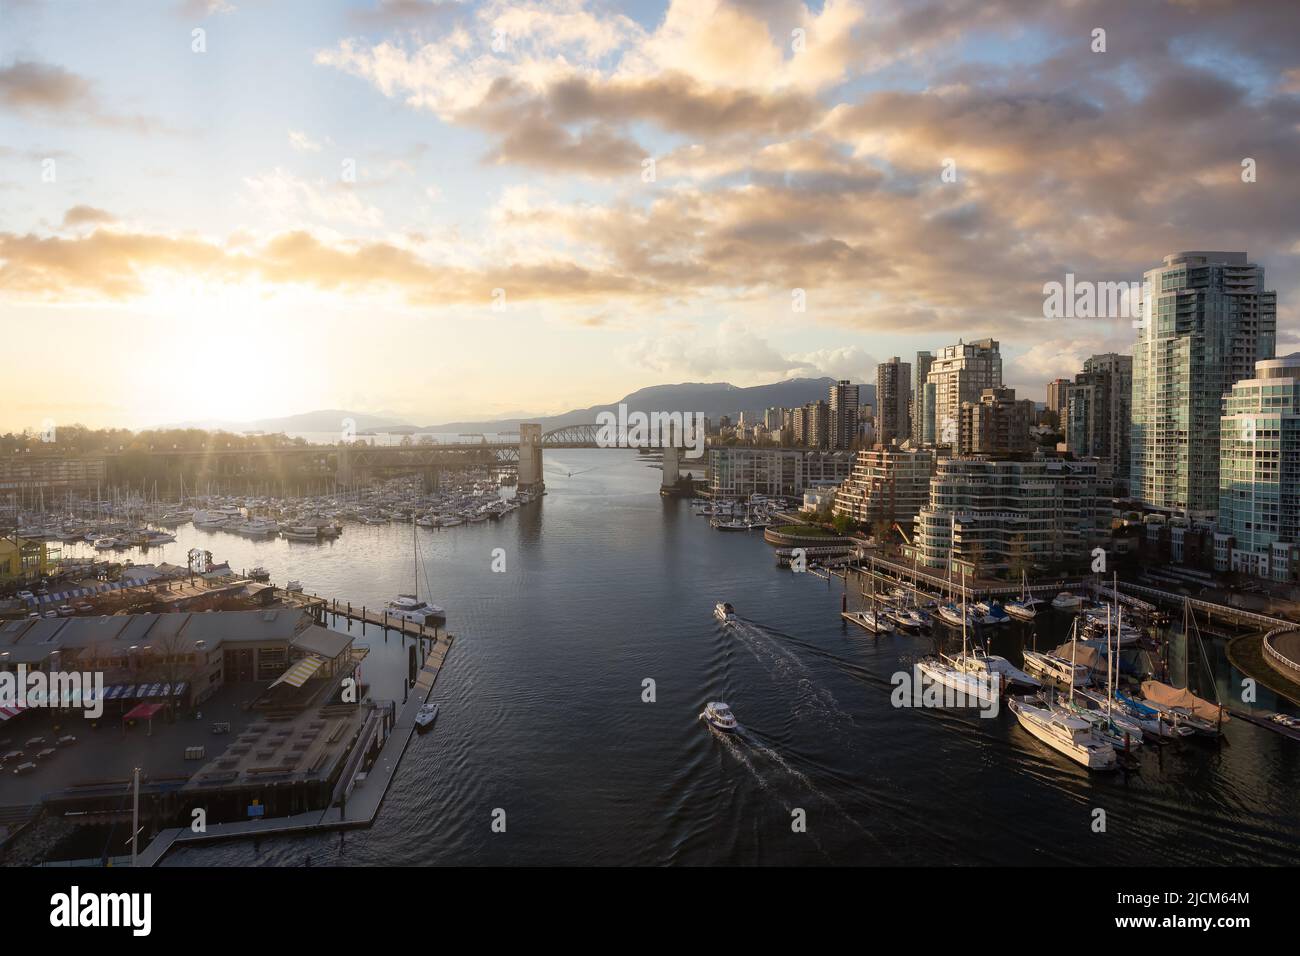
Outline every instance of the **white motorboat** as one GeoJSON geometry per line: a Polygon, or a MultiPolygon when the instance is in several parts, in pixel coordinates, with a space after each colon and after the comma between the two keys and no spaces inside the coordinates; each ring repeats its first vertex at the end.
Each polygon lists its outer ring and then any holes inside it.
{"type": "Polygon", "coordinates": [[[286,538],[290,540],[305,541],[318,541],[320,536],[319,530],[316,526],[296,525],[291,525],[281,529],[281,534],[286,538]]]}
{"type": "Polygon", "coordinates": [[[714,612],[714,616],[720,621],[724,623],[730,623],[736,621],[736,616],[734,608],[730,603],[721,602],[715,605],[714,612]]]}
{"type": "Polygon", "coordinates": [[[1085,684],[1091,679],[1087,665],[1076,664],[1050,653],[1027,650],[1023,652],[1025,670],[1028,672],[1063,683],[1068,683],[1072,680],[1079,685],[1085,684]]]}
{"type": "Polygon", "coordinates": [[[102,551],[105,550],[110,550],[118,547],[120,543],[118,539],[114,537],[106,537],[96,539],[93,545],[94,549],[102,551]]]}
{"type": "Polygon", "coordinates": [[[1054,609],[1066,611],[1077,611],[1083,606],[1083,598],[1066,591],[1062,591],[1052,600],[1051,604],[1054,609]]]}
{"type": "Polygon", "coordinates": [[[1071,759],[1090,769],[1105,770],[1114,768],[1117,763],[1115,748],[1095,735],[1089,722],[1049,707],[1040,707],[1024,701],[1013,699],[1008,704],[1022,727],[1038,739],[1071,759]]]}
{"type": "Polygon", "coordinates": [[[726,703],[719,701],[707,703],[704,711],[699,715],[712,727],[720,731],[729,733],[734,732],[738,729],[738,722],[726,703]]]}
{"type": "Polygon", "coordinates": [[[436,703],[427,703],[420,708],[414,718],[414,724],[419,732],[423,732],[429,729],[436,720],[439,712],[439,705],[436,703]]]}
{"type": "Polygon", "coordinates": [[[892,627],[883,613],[868,610],[864,611],[841,612],[841,617],[859,626],[871,633],[878,634],[888,633],[892,631],[892,627]]]}

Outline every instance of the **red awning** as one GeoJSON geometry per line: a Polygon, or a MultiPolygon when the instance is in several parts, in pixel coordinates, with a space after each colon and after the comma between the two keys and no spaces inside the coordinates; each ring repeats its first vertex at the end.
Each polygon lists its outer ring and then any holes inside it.
{"type": "Polygon", "coordinates": [[[123,717],[124,720],[140,719],[147,719],[152,717],[162,710],[165,705],[159,704],[141,703],[128,712],[123,717]]]}

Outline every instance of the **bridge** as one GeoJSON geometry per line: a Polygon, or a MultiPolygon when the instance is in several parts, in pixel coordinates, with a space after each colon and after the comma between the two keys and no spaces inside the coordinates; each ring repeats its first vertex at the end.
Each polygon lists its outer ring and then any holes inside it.
{"type": "MultiPolygon", "coordinates": [[[[24,457],[25,472],[14,489],[30,495],[41,489],[56,490],[43,476],[69,473],[69,465],[89,466],[71,469],[72,473],[92,476],[74,484],[92,489],[100,483],[166,488],[172,493],[177,487],[200,488],[203,482],[230,485],[246,483],[299,487],[316,482],[350,486],[373,478],[401,474],[420,474],[431,488],[442,471],[499,468],[516,468],[521,489],[543,486],[543,450],[608,447],[600,438],[600,426],[590,422],[543,431],[539,423],[520,424],[517,441],[467,441],[378,445],[354,442],[233,448],[136,448],[84,456],[54,454],[24,457]],[[36,463],[44,463],[47,468],[32,470],[36,463]]],[[[675,486],[680,476],[681,447],[665,447],[663,487],[675,486]]],[[[5,488],[5,460],[0,458],[0,489],[5,488]]]]}

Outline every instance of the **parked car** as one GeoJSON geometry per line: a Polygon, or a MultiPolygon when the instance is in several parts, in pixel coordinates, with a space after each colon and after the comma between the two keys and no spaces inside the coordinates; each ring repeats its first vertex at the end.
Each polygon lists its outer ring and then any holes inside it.
{"type": "Polygon", "coordinates": [[[59,617],[71,617],[76,613],[73,607],[66,605],[62,605],[56,610],[59,617]]]}
{"type": "Polygon", "coordinates": [[[29,590],[24,590],[17,592],[17,598],[21,600],[32,600],[36,596],[29,590]]]}
{"type": "Polygon", "coordinates": [[[74,611],[78,614],[90,614],[94,613],[95,609],[93,605],[87,602],[76,602],[73,606],[74,611]]]}

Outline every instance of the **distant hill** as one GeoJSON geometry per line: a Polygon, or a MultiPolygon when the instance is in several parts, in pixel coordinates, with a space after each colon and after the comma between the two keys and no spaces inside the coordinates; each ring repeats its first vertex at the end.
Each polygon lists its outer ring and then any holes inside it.
{"type": "MultiPolygon", "coordinates": [[[[515,429],[523,421],[539,422],[545,430],[576,424],[593,423],[601,411],[616,411],[619,404],[625,404],[629,411],[700,412],[716,423],[724,414],[734,417],[740,412],[759,414],[767,407],[796,407],[819,399],[826,400],[834,378],[794,378],[773,384],[741,388],[727,383],[686,383],[646,387],[629,394],[618,401],[574,410],[558,415],[532,418],[453,422],[427,426],[419,430],[437,432],[468,431],[490,432],[515,429]]],[[[863,384],[861,388],[860,401],[871,404],[875,403],[875,386],[863,384]]]]}
{"type": "Polygon", "coordinates": [[[357,431],[394,428],[410,425],[397,418],[338,409],[326,409],[275,418],[269,418],[243,422],[219,421],[187,422],[158,426],[163,429],[178,428],[198,428],[212,430],[219,429],[238,433],[256,431],[271,433],[288,432],[339,432],[345,419],[352,419],[357,431]]]}
{"type": "MultiPolygon", "coordinates": [[[[398,434],[514,431],[521,422],[539,422],[545,430],[576,424],[594,423],[600,411],[616,411],[619,404],[625,404],[630,411],[702,413],[715,423],[724,415],[735,417],[740,412],[759,417],[767,407],[797,407],[819,399],[827,401],[832,377],[791,379],[767,385],[739,387],[726,383],[687,383],[652,386],[638,390],[615,402],[576,409],[558,415],[517,417],[488,420],[450,422],[418,427],[392,416],[361,413],[339,409],[317,410],[294,415],[243,422],[219,421],[188,422],[157,426],[161,428],[184,428],[221,429],[234,432],[334,433],[340,430],[345,419],[354,421],[357,435],[378,432],[398,434]]],[[[861,384],[860,402],[875,405],[875,385],[861,384]]]]}

